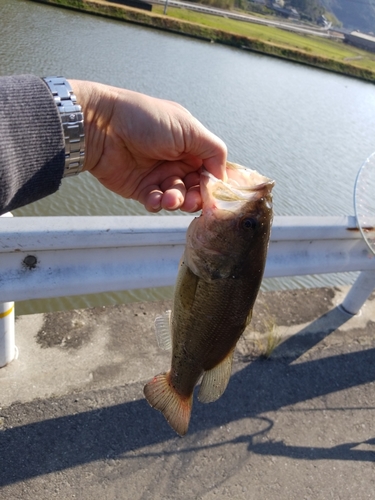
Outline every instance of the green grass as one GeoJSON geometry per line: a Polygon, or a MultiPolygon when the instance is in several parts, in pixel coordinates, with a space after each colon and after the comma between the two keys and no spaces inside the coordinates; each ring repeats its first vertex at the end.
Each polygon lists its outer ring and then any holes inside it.
{"type": "MultiPolygon", "coordinates": [[[[359,68],[369,69],[375,72],[375,54],[355,48],[340,41],[332,40],[310,35],[303,35],[276,28],[253,23],[249,23],[220,17],[187,10],[188,9],[168,8],[167,17],[183,20],[243,36],[253,38],[268,44],[272,44],[287,48],[299,50],[318,57],[327,58],[344,63],[349,62],[351,66],[355,66],[359,68]],[[360,57],[362,58],[349,61],[346,60],[360,57]]],[[[164,6],[153,6],[153,12],[159,14],[163,13],[164,6]]]]}

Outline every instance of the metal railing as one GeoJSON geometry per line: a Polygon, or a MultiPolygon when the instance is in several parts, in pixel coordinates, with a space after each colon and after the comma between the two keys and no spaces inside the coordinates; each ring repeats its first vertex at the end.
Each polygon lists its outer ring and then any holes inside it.
{"type": "MultiPolygon", "coordinates": [[[[40,217],[0,218],[0,303],[6,304],[0,312],[0,367],[13,360],[15,349],[7,326],[7,333],[1,325],[12,321],[11,313],[5,314],[12,306],[12,302],[22,300],[166,286],[174,284],[180,259],[184,250],[186,230],[192,219],[188,216],[116,216],[112,217],[40,217]]],[[[355,217],[278,217],[274,220],[265,272],[265,277],[276,277],[345,272],[350,271],[362,271],[342,305],[345,310],[355,315],[375,287],[375,258],[369,251],[357,227],[355,217]]]]}

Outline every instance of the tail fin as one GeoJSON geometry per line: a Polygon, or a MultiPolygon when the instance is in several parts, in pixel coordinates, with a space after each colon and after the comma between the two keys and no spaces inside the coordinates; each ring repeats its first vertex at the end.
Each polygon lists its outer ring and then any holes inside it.
{"type": "Polygon", "coordinates": [[[169,382],[169,373],[165,374],[160,374],[153,378],[144,388],[144,394],[147,400],[152,407],[162,412],[171,427],[181,436],[185,435],[188,429],[192,406],[193,394],[188,398],[184,398],[180,396],[169,382]]]}

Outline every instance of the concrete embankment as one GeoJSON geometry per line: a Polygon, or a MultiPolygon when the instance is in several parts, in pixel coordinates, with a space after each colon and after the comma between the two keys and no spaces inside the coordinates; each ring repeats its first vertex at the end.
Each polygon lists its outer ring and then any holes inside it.
{"type": "Polygon", "coordinates": [[[145,403],[142,391],[144,383],[169,366],[169,353],[158,350],[153,331],[154,317],[171,306],[170,302],[140,303],[17,317],[16,341],[20,357],[0,371],[0,499],[135,499],[256,499],[279,500],[372,498],[374,489],[375,431],[375,294],[371,296],[359,316],[350,317],[338,308],[348,290],[340,288],[319,289],[262,293],[258,298],[252,322],[238,345],[231,380],[225,394],[215,403],[204,405],[195,400],[189,433],[183,439],[176,436],[162,416],[145,403]],[[277,344],[268,360],[262,356],[270,345],[274,340],[277,344]]]}
{"type": "Polygon", "coordinates": [[[375,72],[370,69],[359,67],[352,63],[330,59],[328,53],[326,57],[316,55],[300,49],[270,43],[253,38],[195,23],[149,12],[117,4],[109,3],[104,0],[31,0],[38,2],[57,6],[137,24],[187,36],[222,44],[304,64],[368,81],[375,82],[375,72]]]}

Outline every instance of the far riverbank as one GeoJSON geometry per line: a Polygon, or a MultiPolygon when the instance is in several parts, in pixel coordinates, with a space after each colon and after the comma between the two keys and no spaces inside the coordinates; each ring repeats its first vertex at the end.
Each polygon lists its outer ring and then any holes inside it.
{"type": "Polygon", "coordinates": [[[318,55],[308,51],[267,42],[259,39],[188,21],[124,6],[117,4],[110,4],[101,0],[31,0],[37,2],[75,10],[154,28],[174,33],[248,50],[308,65],[368,81],[375,82],[375,68],[361,67],[348,61],[342,61],[326,56],[318,55]]]}

